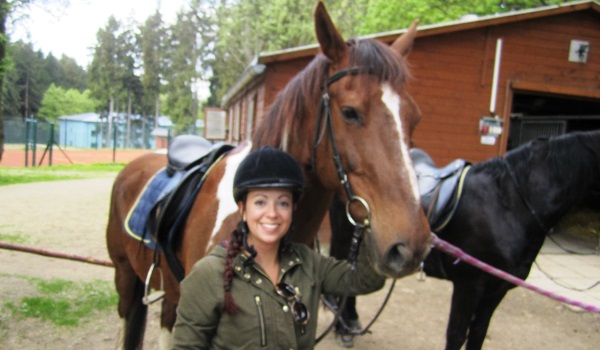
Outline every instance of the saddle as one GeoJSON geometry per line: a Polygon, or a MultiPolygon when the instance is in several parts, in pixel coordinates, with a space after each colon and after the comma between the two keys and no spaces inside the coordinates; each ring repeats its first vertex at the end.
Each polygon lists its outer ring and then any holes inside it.
{"type": "Polygon", "coordinates": [[[221,143],[214,145],[202,137],[191,135],[180,135],[173,139],[167,151],[168,164],[153,177],[139,196],[138,200],[131,210],[125,224],[127,232],[132,233],[136,228],[143,233],[132,236],[141,236],[146,246],[163,252],[170,267],[175,277],[180,281],[184,278],[184,269],[177,257],[175,251],[180,239],[180,235],[196,197],[202,186],[212,166],[235,146],[221,143]],[[138,222],[132,222],[137,216],[138,222]]]}
{"type": "Polygon", "coordinates": [[[422,149],[412,148],[410,152],[417,176],[422,207],[427,216],[431,228],[433,232],[437,232],[444,228],[452,217],[458,205],[462,192],[465,177],[471,164],[462,159],[458,159],[441,168],[437,168],[431,157],[422,149]]]}

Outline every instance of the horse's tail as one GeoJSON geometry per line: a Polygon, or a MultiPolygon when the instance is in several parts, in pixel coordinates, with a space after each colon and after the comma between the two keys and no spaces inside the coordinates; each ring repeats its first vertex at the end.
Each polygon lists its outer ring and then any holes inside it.
{"type": "Polygon", "coordinates": [[[124,350],[132,350],[141,349],[143,346],[143,342],[147,316],[147,305],[143,304],[142,299],[144,295],[144,285],[141,280],[136,278],[135,281],[134,291],[132,297],[130,311],[125,321],[125,325],[124,350]]]}

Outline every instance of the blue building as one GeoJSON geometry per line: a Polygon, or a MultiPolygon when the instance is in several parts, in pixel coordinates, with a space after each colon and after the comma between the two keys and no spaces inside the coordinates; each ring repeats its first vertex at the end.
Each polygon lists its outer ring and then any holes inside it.
{"type": "Polygon", "coordinates": [[[64,116],[58,118],[58,144],[64,147],[91,148],[98,148],[102,147],[103,136],[101,130],[102,130],[103,122],[98,113],[90,112],[76,115],[64,116]]]}

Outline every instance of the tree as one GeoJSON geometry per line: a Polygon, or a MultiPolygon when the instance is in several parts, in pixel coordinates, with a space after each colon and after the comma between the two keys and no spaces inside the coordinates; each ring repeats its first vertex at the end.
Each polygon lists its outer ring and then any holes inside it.
{"type": "Polygon", "coordinates": [[[94,50],[93,59],[88,69],[88,83],[92,92],[93,97],[108,104],[102,109],[107,112],[107,125],[105,141],[107,146],[112,126],[112,118],[114,114],[114,105],[118,92],[122,90],[120,78],[122,77],[121,69],[118,59],[118,45],[117,38],[120,27],[120,23],[111,15],[104,29],[100,29],[97,34],[98,41],[94,50]]]}
{"type": "Polygon", "coordinates": [[[125,148],[130,147],[130,140],[131,120],[133,101],[140,101],[135,105],[140,105],[143,99],[142,97],[143,89],[139,76],[135,75],[138,69],[140,58],[139,52],[131,26],[126,29],[117,37],[117,61],[120,68],[119,70],[122,89],[119,95],[124,97],[127,108],[126,115],[126,131],[125,148]]]}
{"type": "Polygon", "coordinates": [[[560,3],[564,0],[524,0],[520,1],[502,0],[407,0],[400,1],[378,0],[369,0],[366,9],[366,15],[363,22],[359,27],[358,33],[363,35],[404,28],[408,26],[414,19],[419,19],[421,25],[438,23],[456,20],[467,14],[484,15],[506,12],[560,3]]]}
{"type": "Polygon", "coordinates": [[[69,103],[67,102],[64,89],[53,84],[52,83],[46,92],[42,101],[42,105],[39,112],[39,116],[51,122],[55,122],[57,117],[63,115],[67,115],[64,111],[65,106],[69,103]]]}
{"type": "Polygon", "coordinates": [[[58,117],[63,116],[85,113],[95,111],[99,104],[99,102],[91,97],[89,89],[82,93],[75,89],[70,89],[66,90],[53,84],[52,83],[44,95],[38,116],[52,122],[56,121],[58,117]]]}
{"type": "Polygon", "coordinates": [[[141,81],[144,93],[142,113],[145,115],[154,115],[154,119],[155,127],[160,113],[160,106],[159,99],[162,86],[161,80],[164,79],[164,67],[165,61],[163,53],[165,51],[164,44],[166,32],[163,26],[162,18],[158,9],[153,16],[148,17],[144,24],[140,28],[140,33],[137,38],[138,44],[141,48],[143,71],[141,77],[141,81]]]}
{"type": "Polygon", "coordinates": [[[194,127],[197,118],[198,106],[197,98],[192,91],[198,77],[198,66],[199,52],[194,19],[192,14],[181,11],[177,15],[177,22],[170,28],[169,39],[169,49],[167,52],[167,73],[166,77],[167,83],[165,90],[167,94],[167,108],[172,121],[176,126],[176,132],[181,132],[194,127]]]}
{"type": "Polygon", "coordinates": [[[59,63],[60,74],[61,74],[59,81],[54,83],[60,83],[60,87],[61,86],[66,89],[76,89],[82,92],[88,88],[87,83],[87,73],[85,69],[78,65],[76,61],[72,58],[65,55],[62,55],[58,63],[59,63]]]}
{"type": "Polygon", "coordinates": [[[10,76],[14,78],[10,87],[18,98],[14,101],[18,104],[11,109],[18,110],[18,114],[24,119],[36,114],[39,109],[43,95],[47,88],[49,83],[44,75],[44,59],[42,51],[35,51],[31,43],[26,43],[19,41],[11,46],[11,50],[12,69],[16,74],[10,76]]]}

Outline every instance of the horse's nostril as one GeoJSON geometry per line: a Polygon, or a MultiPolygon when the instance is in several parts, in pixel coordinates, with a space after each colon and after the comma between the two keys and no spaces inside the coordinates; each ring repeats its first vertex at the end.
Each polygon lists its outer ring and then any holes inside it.
{"type": "Polygon", "coordinates": [[[391,247],[388,251],[385,257],[385,261],[386,265],[389,269],[395,273],[400,274],[405,266],[405,262],[410,259],[411,254],[404,243],[400,243],[391,247]]]}

